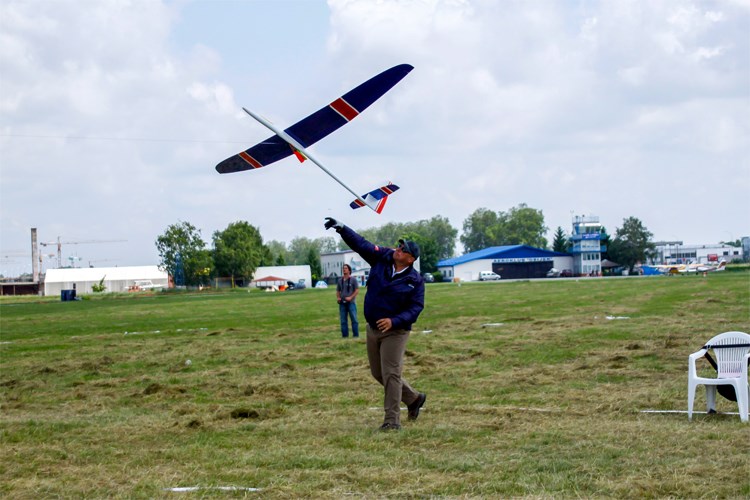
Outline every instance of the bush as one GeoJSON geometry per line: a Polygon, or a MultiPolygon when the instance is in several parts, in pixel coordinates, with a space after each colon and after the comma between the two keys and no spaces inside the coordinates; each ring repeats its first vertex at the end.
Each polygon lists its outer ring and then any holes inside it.
{"type": "Polygon", "coordinates": [[[101,279],[98,284],[93,284],[92,287],[92,291],[96,293],[100,293],[105,291],[106,290],[106,286],[104,284],[105,275],[101,279]]]}

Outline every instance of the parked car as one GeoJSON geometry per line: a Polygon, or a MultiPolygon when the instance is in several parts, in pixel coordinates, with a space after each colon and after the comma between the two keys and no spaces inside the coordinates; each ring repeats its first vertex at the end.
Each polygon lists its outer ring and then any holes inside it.
{"type": "Polygon", "coordinates": [[[561,271],[557,269],[553,268],[552,268],[547,272],[546,277],[549,278],[560,277],[561,273],[561,271]]]}
{"type": "Polygon", "coordinates": [[[287,289],[290,290],[298,289],[302,289],[306,288],[305,280],[301,278],[298,282],[288,281],[287,282],[287,289]]]}
{"type": "Polygon", "coordinates": [[[561,277],[573,277],[573,273],[570,269],[566,269],[566,270],[561,271],[560,276],[561,277]]]}
{"type": "Polygon", "coordinates": [[[430,273],[424,273],[423,276],[425,282],[428,283],[432,283],[435,281],[434,276],[430,273]]]}
{"type": "Polygon", "coordinates": [[[157,285],[152,282],[152,280],[135,280],[133,285],[128,288],[128,291],[139,291],[160,290],[165,287],[162,285],[157,285]]]}
{"type": "Polygon", "coordinates": [[[489,271],[481,271],[479,274],[479,281],[487,281],[500,280],[501,276],[493,272],[489,271]]]}

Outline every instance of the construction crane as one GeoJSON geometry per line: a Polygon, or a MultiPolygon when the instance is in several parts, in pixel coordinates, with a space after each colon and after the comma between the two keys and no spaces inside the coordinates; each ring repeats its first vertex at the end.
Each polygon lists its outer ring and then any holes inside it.
{"type": "Polygon", "coordinates": [[[93,240],[71,241],[61,241],[61,237],[58,236],[56,242],[40,242],[39,244],[43,246],[56,245],[57,247],[57,267],[60,268],[62,267],[62,258],[61,253],[62,245],[94,244],[103,243],[109,243],[124,242],[128,240],[93,240]]]}
{"type": "Polygon", "coordinates": [[[89,260],[88,263],[88,267],[91,268],[95,267],[93,263],[110,262],[116,262],[120,259],[101,259],[97,260],[89,260]]]}

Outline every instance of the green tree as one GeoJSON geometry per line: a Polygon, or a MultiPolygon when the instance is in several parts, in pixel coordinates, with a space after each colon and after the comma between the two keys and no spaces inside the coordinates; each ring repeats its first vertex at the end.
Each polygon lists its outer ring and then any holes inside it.
{"type": "Polygon", "coordinates": [[[603,225],[600,230],[601,239],[599,244],[605,248],[605,249],[602,255],[602,259],[609,259],[614,261],[614,259],[610,259],[609,254],[609,250],[611,243],[611,239],[609,234],[603,225]]]}
{"type": "MultiPolygon", "coordinates": [[[[402,238],[415,240],[420,246],[420,267],[422,272],[434,272],[437,268],[437,262],[441,259],[453,256],[456,239],[458,231],[451,226],[447,218],[438,216],[431,219],[404,223],[389,223],[377,228],[372,228],[356,231],[374,244],[390,247],[395,247],[398,240],[402,238]]],[[[339,249],[347,249],[345,243],[339,249]]]]}
{"type": "Polygon", "coordinates": [[[263,244],[259,230],[245,221],[232,222],[224,231],[217,231],[213,234],[214,256],[215,269],[218,275],[231,277],[233,287],[235,279],[239,277],[248,278],[252,277],[264,256],[268,259],[267,250],[263,244]]]}
{"type": "Polygon", "coordinates": [[[323,273],[320,254],[318,247],[313,245],[308,248],[308,252],[305,264],[308,264],[310,266],[312,283],[311,286],[313,285],[322,277],[323,273]]]}
{"type": "Polygon", "coordinates": [[[285,243],[275,240],[270,240],[265,244],[266,252],[261,264],[263,266],[282,266],[286,265],[289,257],[289,253],[285,244],[285,243]]]}
{"type": "Polygon", "coordinates": [[[329,236],[327,237],[322,237],[315,240],[317,242],[320,253],[329,253],[337,251],[338,243],[335,237],[329,236]]]}
{"type": "Polygon", "coordinates": [[[466,252],[469,253],[489,247],[497,245],[494,234],[499,222],[497,213],[486,208],[479,208],[472,213],[463,223],[463,233],[460,238],[466,252]]]}
{"type": "Polygon", "coordinates": [[[305,237],[295,237],[288,246],[288,254],[287,265],[300,265],[307,264],[310,249],[316,246],[315,240],[305,237]]]}
{"type": "Polygon", "coordinates": [[[403,234],[404,239],[415,241],[420,247],[420,271],[423,273],[431,273],[437,271],[438,253],[437,242],[432,238],[416,232],[403,234]]]}
{"type": "Polygon", "coordinates": [[[541,210],[533,209],[523,203],[515,207],[511,208],[507,214],[503,213],[499,213],[500,224],[499,228],[496,232],[495,236],[498,240],[498,245],[512,245],[521,244],[541,248],[547,248],[547,241],[544,235],[549,229],[544,224],[544,216],[541,210]]]}
{"type": "Polygon", "coordinates": [[[562,228],[563,227],[558,226],[555,233],[553,238],[552,251],[564,253],[568,251],[569,245],[569,241],[562,228]]]}
{"type": "MultiPolygon", "coordinates": [[[[452,226],[447,218],[440,216],[436,216],[428,220],[419,221],[416,230],[422,236],[433,241],[434,243],[435,263],[440,260],[452,257],[454,255],[456,239],[458,234],[458,230],[452,226]]],[[[424,271],[427,272],[433,272],[437,270],[435,269],[424,271]]]]}
{"type": "Polygon", "coordinates": [[[640,262],[645,262],[649,255],[655,251],[655,245],[650,241],[654,234],[650,233],[640,220],[634,217],[624,219],[622,228],[616,228],[615,237],[611,240],[608,251],[608,255],[615,261],[620,264],[629,268],[631,273],[635,265],[640,262]]]}
{"type": "MultiPolygon", "coordinates": [[[[211,275],[213,274],[213,265],[214,265],[212,252],[208,249],[204,248],[197,252],[187,263],[186,269],[194,276],[187,284],[198,285],[205,285],[209,283],[211,275]]],[[[186,279],[187,277],[187,270],[186,272],[186,279]]]]}
{"type": "Polygon", "coordinates": [[[391,222],[379,227],[358,230],[356,231],[366,239],[374,244],[391,248],[396,246],[398,239],[402,238],[404,233],[407,231],[405,223],[397,223],[391,222]]]}
{"type": "Polygon", "coordinates": [[[160,266],[174,277],[183,274],[186,285],[197,285],[205,282],[212,267],[212,259],[209,251],[205,249],[206,244],[202,239],[199,229],[187,222],[179,222],[169,226],[162,235],[157,237],[156,245],[160,258],[160,266]]]}
{"type": "Polygon", "coordinates": [[[547,241],[544,235],[548,229],[544,224],[544,217],[541,210],[533,209],[522,203],[506,212],[495,212],[485,208],[479,208],[464,221],[461,239],[467,252],[471,252],[494,246],[523,244],[541,248],[547,248],[547,241]]]}

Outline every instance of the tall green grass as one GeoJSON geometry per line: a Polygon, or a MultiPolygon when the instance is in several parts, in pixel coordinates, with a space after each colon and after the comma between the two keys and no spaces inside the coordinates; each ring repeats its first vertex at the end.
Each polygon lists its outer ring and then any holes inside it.
{"type": "MultiPolygon", "coordinates": [[[[333,289],[270,293],[249,291],[98,296],[74,303],[35,298],[0,299],[0,495],[16,498],[72,498],[196,496],[323,497],[361,496],[368,497],[434,496],[447,497],[750,497],[750,425],[740,423],[735,403],[719,400],[719,415],[653,414],[640,413],[642,409],[686,410],[687,357],[714,334],[729,330],[750,331],[750,272],[702,276],[427,285],[427,306],[414,329],[405,360],[404,377],[429,396],[422,415],[399,433],[377,433],[382,417],[382,390],[369,375],[363,339],[341,339],[333,289]],[[194,493],[171,493],[165,489],[180,486],[230,486],[260,488],[261,492],[204,490],[194,493]]],[[[696,410],[705,410],[705,396],[699,392],[696,410]]]]}

